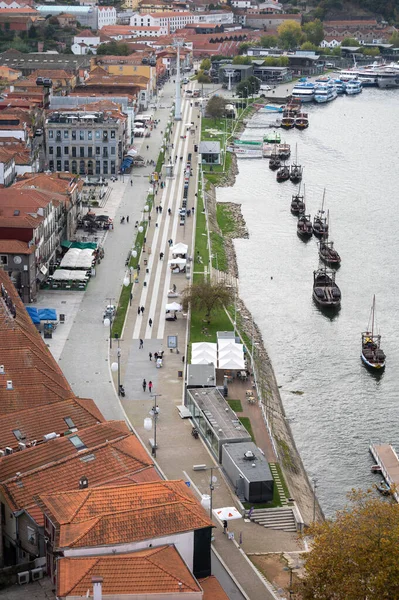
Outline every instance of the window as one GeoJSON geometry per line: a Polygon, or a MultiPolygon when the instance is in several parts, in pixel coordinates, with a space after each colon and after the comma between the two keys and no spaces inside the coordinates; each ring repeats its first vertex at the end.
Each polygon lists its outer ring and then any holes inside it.
{"type": "Polygon", "coordinates": [[[61,130],[57,130],[56,132],[56,136],[57,140],[60,140],[61,138],[61,130]]]}
{"type": "Polygon", "coordinates": [[[116,167],[115,162],[113,159],[111,162],[111,174],[115,174],[116,172],[116,167]]]}
{"type": "Polygon", "coordinates": [[[49,139],[53,139],[54,135],[54,134],[53,130],[49,130],[48,133],[48,135],[49,139]]]}
{"type": "Polygon", "coordinates": [[[72,130],[71,134],[72,136],[72,140],[76,140],[76,130],[72,130]]]}
{"type": "Polygon", "coordinates": [[[110,134],[111,139],[115,139],[116,137],[116,132],[115,130],[111,130],[111,136],[110,134]]]}
{"type": "Polygon", "coordinates": [[[64,148],[64,155],[68,155],[69,153],[69,148],[70,147],[66,146],[64,148]]]}
{"type": "Polygon", "coordinates": [[[61,146],[57,146],[56,151],[56,155],[57,157],[61,157],[62,151],[62,150],[61,146]]]}
{"type": "Polygon", "coordinates": [[[80,157],[84,157],[85,156],[84,149],[85,151],[84,147],[80,147],[79,150],[79,155],[80,157]]]}
{"type": "Polygon", "coordinates": [[[65,160],[64,163],[64,171],[67,171],[68,173],[69,169],[69,160],[65,160]]]}
{"type": "Polygon", "coordinates": [[[101,173],[101,165],[100,161],[96,161],[96,175],[100,175],[101,173]]]}
{"type": "Polygon", "coordinates": [[[82,159],[79,163],[79,174],[83,175],[84,173],[85,175],[85,163],[82,159]]]}
{"type": "Polygon", "coordinates": [[[73,146],[72,149],[72,157],[76,157],[77,156],[76,147],[73,146]]]}
{"type": "Polygon", "coordinates": [[[54,147],[53,146],[49,146],[49,154],[52,155],[53,155],[54,151],[54,147]]]}
{"type": "Polygon", "coordinates": [[[112,146],[110,149],[110,153],[111,155],[115,155],[116,154],[116,150],[115,146],[112,146]]]}
{"type": "Polygon", "coordinates": [[[54,171],[54,161],[52,160],[50,161],[49,162],[49,169],[50,171],[54,171]]]}
{"type": "Polygon", "coordinates": [[[62,169],[62,164],[61,160],[57,160],[57,171],[61,171],[62,169]]]}
{"type": "Polygon", "coordinates": [[[92,131],[88,131],[87,133],[88,137],[88,140],[92,140],[92,131]]]}
{"type": "Polygon", "coordinates": [[[35,545],[36,545],[37,541],[37,538],[36,531],[34,528],[27,526],[27,533],[28,543],[35,545]]]}
{"type": "Polygon", "coordinates": [[[81,450],[87,448],[87,447],[83,442],[78,435],[73,435],[68,438],[69,440],[77,450],[81,450]]]}
{"type": "Polygon", "coordinates": [[[0,264],[3,265],[8,265],[8,256],[6,255],[0,255],[0,264]]]}
{"type": "Polygon", "coordinates": [[[84,134],[84,130],[80,130],[79,133],[79,138],[82,142],[85,139],[84,134]]]}
{"type": "Polygon", "coordinates": [[[64,139],[68,139],[69,137],[69,132],[68,130],[64,130],[64,139]]]}
{"type": "Polygon", "coordinates": [[[88,157],[92,157],[93,155],[93,149],[90,145],[90,147],[88,147],[88,157]]]}
{"type": "Polygon", "coordinates": [[[64,420],[68,428],[70,429],[75,427],[75,425],[72,418],[70,417],[65,417],[64,420]]]}
{"type": "Polygon", "coordinates": [[[104,175],[108,174],[108,161],[103,161],[103,173],[104,175]]]}
{"type": "Polygon", "coordinates": [[[95,133],[95,138],[97,139],[101,139],[101,132],[102,134],[101,130],[97,130],[95,133]]]}
{"type": "Polygon", "coordinates": [[[103,147],[103,157],[108,158],[108,149],[107,147],[103,147]]]}
{"type": "Polygon", "coordinates": [[[77,161],[72,161],[72,172],[76,174],[77,174],[77,161]]]}
{"type": "Polygon", "coordinates": [[[87,170],[87,174],[89,175],[93,175],[93,161],[89,160],[88,163],[87,170]]]}
{"type": "Polygon", "coordinates": [[[101,154],[101,147],[96,147],[96,156],[100,156],[101,154]]]}

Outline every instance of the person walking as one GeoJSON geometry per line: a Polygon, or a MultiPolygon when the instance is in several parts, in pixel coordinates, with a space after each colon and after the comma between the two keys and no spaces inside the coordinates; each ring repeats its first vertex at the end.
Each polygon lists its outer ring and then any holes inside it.
{"type": "Polygon", "coordinates": [[[195,207],[192,207],[192,213],[194,216],[195,207]]]}
{"type": "Polygon", "coordinates": [[[151,352],[149,352],[149,360],[152,361],[152,356],[153,356],[151,352]]]}
{"type": "Polygon", "coordinates": [[[152,327],[152,324],[153,322],[151,318],[149,320],[149,326],[152,327]]]}
{"type": "Polygon", "coordinates": [[[141,306],[141,310],[140,308],[142,314],[143,314],[145,309],[144,306],[141,306]]]}
{"type": "Polygon", "coordinates": [[[168,208],[168,213],[170,217],[171,214],[171,208],[168,208]]]}
{"type": "Polygon", "coordinates": [[[143,379],[142,385],[144,393],[146,391],[147,383],[145,379],[143,379]]]}
{"type": "Polygon", "coordinates": [[[154,356],[155,362],[158,358],[158,353],[156,352],[155,351],[154,356]]]}
{"type": "Polygon", "coordinates": [[[162,207],[160,204],[159,209],[159,211],[162,215],[162,207]]]}
{"type": "Polygon", "coordinates": [[[164,253],[162,252],[160,252],[160,260],[162,260],[164,256],[164,253]]]}
{"type": "Polygon", "coordinates": [[[130,182],[131,186],[133,186],[133,182],[131,178],[130,182]]]}
{"type": "Polygon", "coordinates": [[[149,393],[151,394],[153,386],[153,385],[152,381],[149,381],[148,385],[149,393]]]}
{"type": "Polygon", "coordinates": [[[139,306],[137,312],[138,312],[138,316],[142,315],[141,314],[141,310],[139,306]]]}
{"type": "Polygon", "coordinates": [[[129,215],[127,215],[126,218],[126,222],[129,223],[129,215]]]}
{"type": "Polygon", "coordinates": [[[156,211],[157,215],[159,211],[159,207],[157,206],[156,206],[156,211]]]}
{"type": "Polygon", "coordinates": [[[147,152],[149,149],[149,145],[146,146],[147,152]]]}
{"type": "Polygon", "coordinates": [[[228,524],[227,520],[223,520],[223,534],[226,534],[228,530],[228,524]]]}
{"type": "Polygon", "coordinates": [[[140,337],[139,348],[139,349],[143,349],[143,341],[140,337]]]}

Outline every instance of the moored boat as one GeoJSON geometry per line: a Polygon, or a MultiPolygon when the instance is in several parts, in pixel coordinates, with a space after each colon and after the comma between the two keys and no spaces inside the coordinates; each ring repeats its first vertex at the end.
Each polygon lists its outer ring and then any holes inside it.
{"type": "Polygon", "coordinates": [[[354,79],[348,82],[347,81],[345,92],[348,95],[356,95],[362,92],[362,84],[358,79],[354,79]]]}
{"type": "Polygon", "coordinates": [[[299,191],[298,194],[292,196],[291,207],[291,213],[294,215],[302,215],[306,212],[306,208],[303,195],[302,194],[301,196],[299,191]]]}
{"type": "Polygon", "coordinates": [[[279,156],[281,160],[286,160],[290,157],[291,153],[291,148],[289,144],[288,144],[283,143],[278,145],[277,150],[279,156]]]}
{"type": "Polygon", "coordinates": [[[289,180],[290,176],[290,170],[289,166],[283,165],[278,169],[276,177],[278,183],[279,182],[283,182],[289,180]]]}
{"type": "Polygon", "coordinates": [[[295,126],[295,115],[293,112],[287,111],[288,112],[284,114],[281,120],[281,128],[289,130],[295,126]]]}
{"type": "Polygon", "coordinates": [[[300,130],[302,130],[306,129],[309,125],[308,113],[301,112],[296,116],[295,121],[295,127],[300,130]]]}
{"type": "Polygon", "coordinates": [[[297,145],[296,143],[295,160],[291,166],[290,171],[290,180],[294,183],[300,183],[302,179],[302,176],[303,170],[302,166],[297,163],[297,145]]]}
{"type": "Polygon", "coordinates": [[[302,103],[314,101],[315,89],[315,83],[309,82],[305,79],[301,79],[298,83],[296,83],[292,91],[292,98],[301,101],[302,103]]]}
{"type": "Polygon", "coordinates": [[[367,331],[361,333],[362,340],[361,359],[366,366],[372,370],[381,370],[385,368],[386,355],[380,347],[381,339],[381,335],[375,333],[376,324],[375,307],[375,295],[373,299],[368,327],[367,331]]]}
{"type": "Polygon", "coordinates": [[[322,308],[327,309],[335,309],[340,307],[341,301],[341,292],[338,286],[335,282],[335,271],[329,271],[325,268],[322,268],[315,271],[314,270],[313,292],[313,298],[316,304],[322,308]]]}
{"type": "Polygon", "coordinates": [[[340,266],[341,262],[341,258],[337,251],[335,250],[333,241],[328,241],[328,236],[326,239],[322,239],[319,243],[319,255],[321,260],[326,264],[332,267],[336,268],[340,266]]]}
{"type": "Polygon", "coordinates": [[[318,103],[326,103],[333,100],[337,97],[337,92],[332,83],[333,82],[327,81],[329,82],[316,84],[315,97],[315,101],[318,103]]]}
{"type": "Polygon", "coordinates": [[[275,150],[270,157],[269,164],[269,168],[272,170],[276,170],[280,168],[281,164],[281,160],[276,151],[277,147],[275,147],[275,150]]]}
{"type": "Polygon", "coordinates": [[[332,82],[334,87],[337,92],[338,95],[345,93],[346,87],[346,83],[340,79],[334,79],[332,82]]]}
{"type": "Polygon", "coordinates": [[[304,215],[299,216],[297,224],[297,232],[298,236],[304,239],[309,239],[312,237],[313,231],[311,219],[311,215],[306,215],[302,214],[304,215]]]}
{"type": "Polygon", "coordinates": [[[383,480],[377,485],[376,484],[376,488],[382,495],[387,496],[391,494],[391,489],[389,485],[383,480]]]}
{"type": "Polygon", "coordinates": [[[377,465],[372,465],[371,470],[372,473],[381,473],[382,469],[380,465],[376,464],[377,465]]]}
{"type": "Polygon", "coordinates": [[[275,132],[270,132],[263,136],[263,143],[272,145],[281,143],[281,137],[280,133],[273,131],[275,132]]]}
{"type": "Polygon", "coordinates": [[[317,213],[314,218],[313,225],[313,232],[316,237],[322,238],[328,235],[329,225],[328,227],[327,219],[325,215],[324,207],[325,195],[325,189],[323,193],[322,207],[317,213]]]}

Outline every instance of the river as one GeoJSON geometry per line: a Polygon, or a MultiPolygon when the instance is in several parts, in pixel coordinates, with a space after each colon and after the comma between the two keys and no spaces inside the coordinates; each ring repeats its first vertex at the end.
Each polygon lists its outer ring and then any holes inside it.
{"type": "MultiPolygon", "coordinates": [[[[283,140],[291,144],[293,159],[298,144],[298,162],[303,165],[307,212],[313,216],[321,206],[324,187],[326,191],[325,208],[329,209],[331,236],[343,261],[336,280],[342,291],[342,308],[335,318],[329,319],[320,312],[312,301],[313,271],[319,264],[315,237],[306,244],[296,236],[296,219],[290,212],[291,197],[296,187],[290,182],[277,184],[275,173],[268,169],[268,159],[242,159],[238,161],[239,173],[234,187],[217,189],[217,200],[241,203],[250,238],[235,240],[240,282],[240,294],[261,330],[273,365],[284,405],[297,445],[310,478],[317,478],[317,496],[327,516],[346,505],[346,495],[353,487],[366,489],[380,480],[369,471],[372,463],[368,450],[369,440],[396,443],[399,451],[398,413],[399,333],[399,285],[398,268],[399,246],[399,92],[366,88],[360,96],[340,97],[326,105],[306,105],[311,125],[303,133],[297,130],[281,131],[283,140]],[[360,358],[361,331],[367,328],[373,294],[376,294],[378,327],[382,335],[382,347],[387,356],[386,371],[377,379],[362,366],[360,358]]],[[[268,130],[247,129],[243,136],[255,140],[268,130]]],[[[266,117],[258,113],[253,119],[261,123],[266,117]]]]}

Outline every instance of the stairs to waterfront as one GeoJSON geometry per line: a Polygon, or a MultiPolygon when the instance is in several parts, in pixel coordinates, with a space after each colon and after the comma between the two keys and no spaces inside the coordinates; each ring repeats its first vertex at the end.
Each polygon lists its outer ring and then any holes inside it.
{"type": "Polygon", "coordinates": [[[296,522],[292,508],[288,507],[284,508],[256,509],[252,512],[250,520],[266,528],[277,530],[281,530],[289,532],[297,532],[297,527],[296,522]]]}
{"type": "Polygon", "coordinates": [[[269,463],[269,465],[274,481],[274,485],[276,486],[278,493],[281,505],[283,506],[287,505],[287,500],[281,480],[275,463],[269,463]]]}

